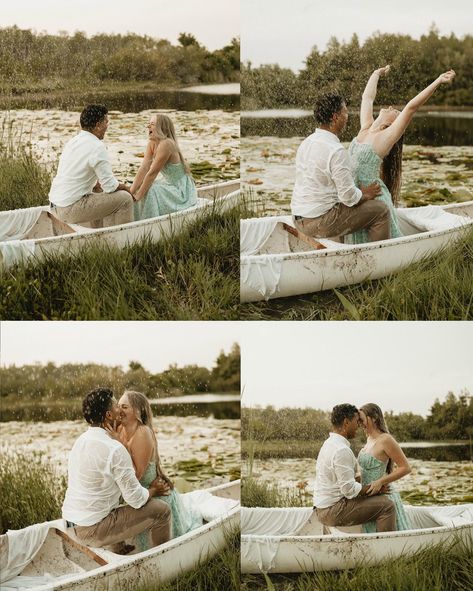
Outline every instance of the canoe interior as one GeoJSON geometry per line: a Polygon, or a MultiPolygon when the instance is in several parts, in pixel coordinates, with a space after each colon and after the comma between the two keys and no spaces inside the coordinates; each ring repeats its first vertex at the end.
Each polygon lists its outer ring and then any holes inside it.
{"type": "MultiPolygon", "coordinates": [[[[90,224],[63,224],[58,220],[48,214],[47,208],[44,209],[36,223],[22,240],[46,238],[67,235],[73,233],[79,234],[83,233],[87,233],[91,231],[90,224]],[[72,231],[67,226],[72,227],[72,231]]],[[[231,193],[237,191],[240,187],[240,180],[234,180],[198,188],[198,197],[197,208],[201,208],[216,200],[222,199],[231,193]]]]}
{"type": "MultiPolygon", "coordinates": [[[[101,567],[95,560],[60,537],[54,529],[50,529],[43,546],[33,560],[20,572],[21,576],[42,576],[45,572],[54,577],[86,573],[101,567]]],[[[240,501],[240,481],[235,481],[226,485],[222,485],[206,490],[215,496],[240,501]]],[[[108,565],[117,565],[129,561],[133,554],[123,556],[104,548],[93,548],[93,552],[108,563],[108,565]]],[[[166,544],[166,552],[171,552],[173,546],[180,543],[181,538],[176,538],[166,544]]],[[[188,533],[194,537],[198,537],[199,531],[207,526],[204,522],[203,526],[188,533]]],[[[69,536],[74,539],[72,531],[69,536]]],[[[159,552],[160,547],[154,549],[159,552]]]]}
{"type": "MultiPolygon", "coordinates": [[[[283,227],[283,223],[279,222],[276,226],[268,238],[260,248],[256,254],[271,254],[286,253],[313,252],[314,248],[302,240],[287,232],[283,227]]],[[[473,202],[469,202],[464,204],[453,204],[442,208],[450,213],[473,219],[473,202]]],[[[400,218],[399,223],[403,236],[409,236],[418,235],[428,232],[419,230],[420,229],[400,218]]],[[[320,240],[329,250],[336,250],[343,246],[340,237],[332,237],[328,240],[320,240]]],[[[351,245],[346,246],[351,248],[351,245]]]]}

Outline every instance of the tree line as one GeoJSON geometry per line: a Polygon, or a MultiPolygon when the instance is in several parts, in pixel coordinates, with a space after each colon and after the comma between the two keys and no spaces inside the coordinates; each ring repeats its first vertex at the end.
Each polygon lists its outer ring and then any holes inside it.
{"type": "Polygon", "coordinates": [[[234,392],[240,390],[240,346],[235,343],[229,353],[221,352],[215,361],[214,366],[210,369],[196,365],[188,365],[181,367],[173,364],[163,372],[153,374],[147,370],[138,361],[131,361],[127,370],[116,366],[112,367],[99,364],[67,364],[57,365],[53,363],[16,366],[12,365],[0,369],[0,395],[4,400],[21,399],[44,401],[83,398],[86,393],[99,386],[108,387],[121,394],[125,389],[136,389],[151,398],[211,392],[234,392]]]}
{"type": "Polygon", "coordinates": [[[250,110],[259,108],[292,107],[312,108],[318,95],[329,91],[338,90],[346,97],[348,104],[359,106],[364,87],[373,70],[387,64],[392,66],[390,74],[381,80],[378,86],[377,104],[403,105],[442,73],[452,68],[456,71],[457,76],[452,85],[442,85],[431,100],[431,104],[451,106],[473,106],[473,36],[467,35],[460,40],[454,34],[442,37],[434,24],[427,34],[416,40],[408,35],[375,33],[361,44],[355,33],[349,42],[340,42],[335,37],[331,38],[325,51],[319,51],[315,46],[305,60],[305,67],[297,74],[291,70],[277,65],[263,65],[254,69],[250,62],[243,64],[241,70],[242,108],[250,110]]]}
{"type": "MultiPolygon", "coordinates": [[[[385,412],[385,418],[389,430],[398,441],[444,440],[449,439],[467,440],[473,436],[473,398],[466,389],[457,396],[452,392],[448,393],[443,402],[436,398],[427,417],[408,412],[397,413],[385,412]]],[[[283,440],[319,441],[326,438],[331,428],[330,419],[330,412],[309,408],[286,408],[276,409],[270,405],[264,408],[242,408],[242,439],[260,441],[283,440]]]]}
{"type": "Polygon", "coordinates": [[[240,60],[240,41],[236,38],[223,48],[210,52],[190,33],[181,33],[176,46],[167,40],[134,34],[99,34],[89,37],[83,32],[78,31],[71,35],[64,33],[55,35],[14,27],[0,28],[0,86],[4,93],[20,94],[31,88],[47,91],[87,86],[109,82],[154,82],[158,88],[168,85],[233,82],[239,80],[240,60]]]}

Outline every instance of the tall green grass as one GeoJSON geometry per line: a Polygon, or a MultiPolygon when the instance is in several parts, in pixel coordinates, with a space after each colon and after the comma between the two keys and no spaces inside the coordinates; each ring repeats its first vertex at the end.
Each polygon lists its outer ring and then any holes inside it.
{"type": "Polygon", "coordinates": [[[248,320],[450,320],[473,320],[473,230],[470,230],[453,246],[410,266],[403,270],[386,278],[375,281],[368,281],[361,284],[315,294],[260,303],[246,304],[242,309],[241,318],[248,320]]]}
{"type": "Polygon", "coordinates": [[[51,466],[44,459],[41,454],[34,452],[28,453],[24,452],[20,453],[4,447],[1,451],[0,466],[0,533],[4,533],[9,529],[20,529],[36,523],[61,518],[61,509],[67,485],[65,477],[59,476],[51,466]]]}
{"type": "Polygon", "coordinates": [[[147,239],[122,249],[107,245],[86,247],[77,254],[48,255],[44,261],[21,264],[4,271],[0,277],[0,318],[14,320],[26,319],[99,320],[208,320],[239,319],[239,267],[238,262],[239,208],[226,212],[213,211],[204,215],[178,234],[155,243],[147,239]]]}
{"type": "Polygon", "coordinates": [[[13,121],[7,115],[0,123],[0,211],[31,207],[47,203],[47,199],[54,172],[54,167],[39,163],[32,150],[31,142],[24,138],[23,130],[13,131],[13,121]]]}
{"type": "Polygon", "coordinates": [[[244,507],[297,507],[310,506],[310,503],[312,495],[310,493],[310,501],[307,497],[305,488],[295,489],[282,488],[275,484],[269,484],[252,477],[248,477],[243,479],[241,491],[241,502],[244,507]]]}

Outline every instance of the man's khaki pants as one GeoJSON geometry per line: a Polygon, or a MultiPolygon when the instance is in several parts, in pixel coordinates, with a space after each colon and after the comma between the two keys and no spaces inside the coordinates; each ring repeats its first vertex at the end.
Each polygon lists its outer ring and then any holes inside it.
{"type": "Polygon", "coordinates": [[[388,206],[380,200],[369,200],[352,207],[339,203],[323,215],[315,218],[304,218],[300,220],[295,220],[295,225],[300,231],[309,236],[319,238],[326,238],[346,235],[365,228],[368,232],[370,241],[384,240],[390,238],[390,218],[388,206]]]}
{"type": "Polygon", "coordinates": [[[157,546],[169,540],[171,536],[171,509],[167,503],[158,499],[150,498],[145,505],[138,509],[127,506],[122,506],[115,509],[97,524],[89,526],[75,526],[75,533],[78,539],[88,546],[101,547],[116,544],[128,538],[132,538],[145,531],[150,530],[151,547],[157,546]]]}
{"type": "Polygon", "coordinates": [[[75,223],[79,224],[89,222],[93,228],[117,225],[133,221],[133,200],[131,194],[123,190],[112,193],[97,192],[86,195],[71,205],[64,207],[54,206],[53,211],[58,218],[67,223],[75,223]]]}
{"type": "Polygon", "coordinates": [[[364,496],[351,499],[343,498],[335,504],[327,508],[316,508],[316,514],[319,521],[323,524],[329,526],[350,526],[362,524],[372,521],[376,521],[376,526],[377,532],[396,531],[395,505],[386,495],[376,495],[374,496],[364,496]]]}

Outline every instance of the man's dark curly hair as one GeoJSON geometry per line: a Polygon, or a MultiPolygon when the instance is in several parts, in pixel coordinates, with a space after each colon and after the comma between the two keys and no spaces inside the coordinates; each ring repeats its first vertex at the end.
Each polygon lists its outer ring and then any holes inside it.
{"type": "Polygon", "coordinates": [[[331,422],[333,426],[338,427],[342,427],[344,419],[350,420],[358,413],[358,409],[354,405],[348,404],[341,404],[336,406],[332,409],[331,418],[331,422]]]}
{"type": "Polygon", "coordinates": [[[80,118],[80,122],[82,129],[88,130],[92,130],[98,123],[104,119],[108,112],[108,110],[106,106],[98,104],[92,104],[86,106],[81,113],[80,118]]]}
{"type": "Polygon", "coordinates": [[[320,96],[315,103],[314,112],[315,119],[318,124],[329,124],[334,114],[340,112],[343,106],[346,102],[343,96],[338,93],[332,92],[320,96]]]}
{"type": "Polygon", "coordinates": [[[114,396],[113,391],[107,388],[96,388],[85,397],[82,404],[83,415],[85,420],[91,425],[95,425],[103,423],[107,411],[111,409],[114,396]]]}

